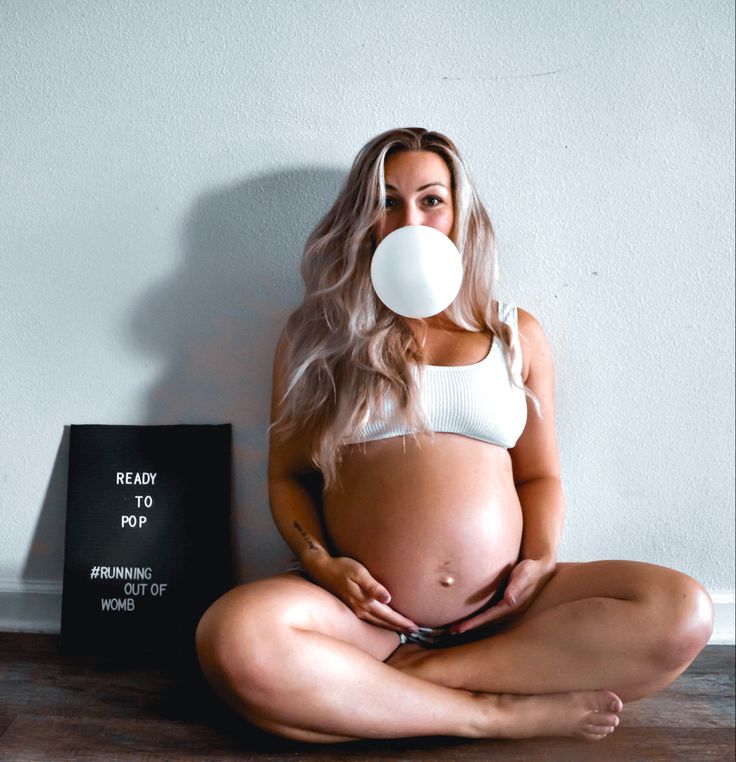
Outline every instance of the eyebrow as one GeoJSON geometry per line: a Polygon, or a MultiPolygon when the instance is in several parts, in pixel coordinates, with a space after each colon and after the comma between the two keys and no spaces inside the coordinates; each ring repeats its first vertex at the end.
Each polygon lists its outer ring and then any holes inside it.
{"type": "MultiPolygon", "coordinates": [[[[442,183],[438,182],[431,182],[433,183],[426,184],[416,189],[416,191],[421,191],[429,187],[436,186],[444,187],[447,191],[447,186],[442,183]]],[[[386,184],[384,188],[392,190],[397,190],[397,188],[390,184],[386,184]]]]}

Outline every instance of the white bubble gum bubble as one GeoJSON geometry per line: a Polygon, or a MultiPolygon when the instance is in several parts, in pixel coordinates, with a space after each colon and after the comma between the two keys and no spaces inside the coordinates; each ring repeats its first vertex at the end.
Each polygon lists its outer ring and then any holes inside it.
{"type": "Polygon", "coordinates": [[[426,318],[440,313],[453,302],[461,286],[463,274],[461,257],[453,242],[438,230],[425,226],[405,226],[394,231],[381,241],[375,251],[371,265],[371,277],[374,289],[380,300],[390,309],[400,315],[411,318],[426,318]]]}

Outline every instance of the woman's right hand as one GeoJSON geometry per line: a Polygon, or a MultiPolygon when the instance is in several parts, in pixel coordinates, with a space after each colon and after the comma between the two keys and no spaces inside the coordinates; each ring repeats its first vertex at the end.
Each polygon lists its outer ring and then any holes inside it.
{"type": "Polygon", "coordinates": [[[324,556],[311,562],[306,569],[307,573],[320,585],[335,595],[352,610],[355,615],[362,620],[378,626],[398,632],[414,631],[418,628],[416,624],[390,607],[391,596],[387,589],[377,581],[361,563],[349,557],[338,557],[324,556]]]}

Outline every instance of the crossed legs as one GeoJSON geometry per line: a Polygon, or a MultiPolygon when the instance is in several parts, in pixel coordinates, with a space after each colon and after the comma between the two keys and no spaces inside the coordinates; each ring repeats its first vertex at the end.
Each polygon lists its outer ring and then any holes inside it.
{"type": "Polygon", "coordinates": [[[474,737],[527,737],[535,735],[575,735],[592,739],[603,737],[618,724],[619,690],[628,701],[659,689],[675,678],[697,654],[709,638],[712,612],[706,592],[690,578],[659,567],[625,562],[562,565],[531,607],[502,633],[467,645],[427,652],[414,645],[398,648],[398,635],[363,622],[330,593],[292,573],[235,588],[214,604],[203,617],[196,636],[201,666],[216,691],[239,712],[264,729],[299,740],[319,742],[441,734],[474,737]]]}
{"type": "Polygon", "coordinates": [[[527,611],[498,634],[463,646],[428,651],[412,645],[402,646],[387,662],[404,672],[451,687],[494,692],[539,693],[599,688],[610,689],[626,702],[647,696],[667,686],[682,673],[707,643],[712,630],[713,606],[703,586],[688,576],[660,566],[628,561],[604,561],[581,564],[558,564],[556,572],[527,611]]]}

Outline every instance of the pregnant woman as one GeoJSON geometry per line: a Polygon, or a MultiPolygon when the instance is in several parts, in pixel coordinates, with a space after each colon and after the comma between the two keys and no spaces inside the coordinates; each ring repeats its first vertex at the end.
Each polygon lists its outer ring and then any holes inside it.
{"type": "Polygon", "coordinates": [[[454,143],[440,133],[413,128],[388,131],[371,140],[359,153],[337,200],[307,241],[301,266],[306,289],[303,303],[290,317],[275,352],[269,464],[270,501],[275,524],[300,561],[284,574],[234,588],[211,606],[198,626],[197,644],[201,667],[217,693],[255,725],[293,739],[318,742],[428,735],[517,738],[563,734],[598,740],[616,729],[623,704],[660,690],[676,678],[707,643],[712,629],[712,605],[704,587],[682,573],[650,564],[622,561],[557,563],[563,506],[555,428],[553,364],[545,333],[531,313],[493,299],[496,259],[493,228],[454,143]],[[405,318],[382,305],[371,285],[370,266],[376,246],[395,229],[412,225],[432,226],[453,240],[462,256],[464,275],[459,295],[444,312],[426,319],[405,318]]]}

